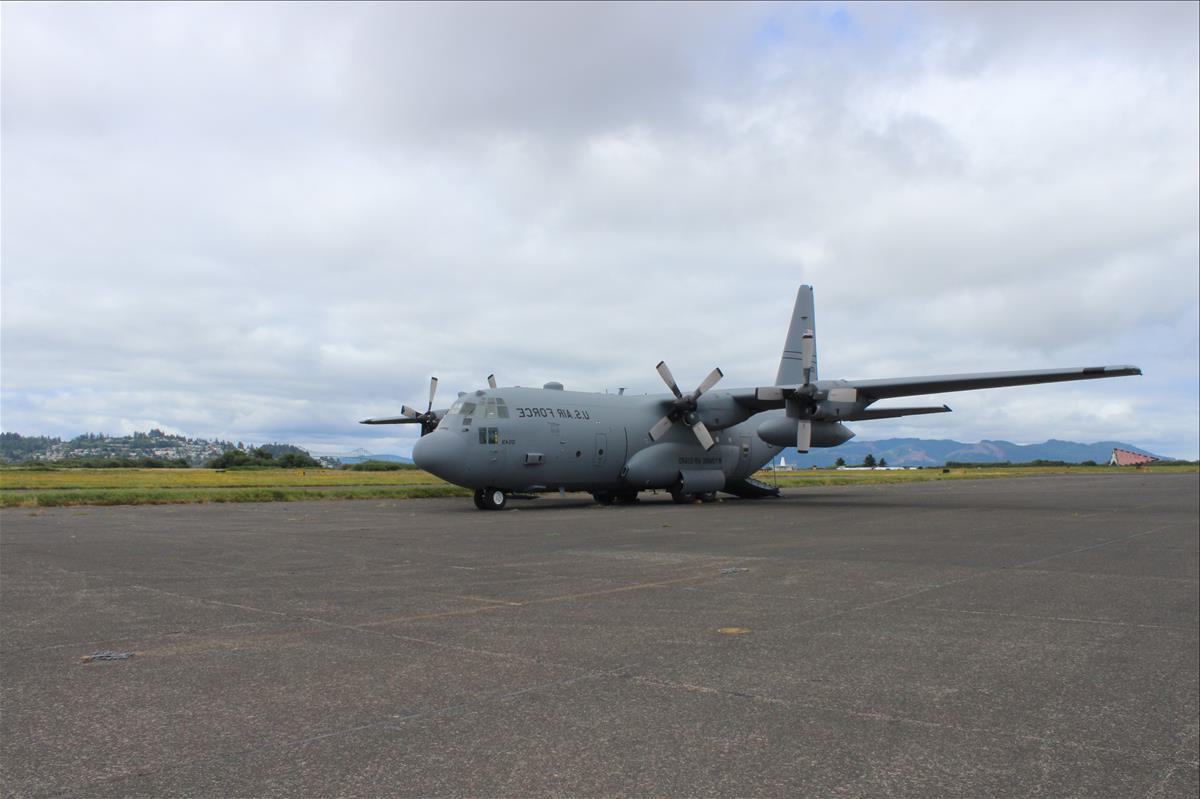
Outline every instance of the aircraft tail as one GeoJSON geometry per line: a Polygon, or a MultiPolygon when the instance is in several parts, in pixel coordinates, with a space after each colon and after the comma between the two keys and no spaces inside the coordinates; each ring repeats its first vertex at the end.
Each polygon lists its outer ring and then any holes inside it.
{"type": "Polygon", "coordinates": [[[813,291],[810,285],[801,285],[798,292],[777,375],[774,385],[793,385],[817,381],[817,361],[815,343],[815,317],[813,291]],[[811,369],[806,381],[803,352],[806,334],[812,336],[811,369]]]}

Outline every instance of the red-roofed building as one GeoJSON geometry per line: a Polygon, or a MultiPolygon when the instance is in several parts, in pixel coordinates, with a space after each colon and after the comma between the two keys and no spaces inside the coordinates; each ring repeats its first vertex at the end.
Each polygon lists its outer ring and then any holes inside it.
{"type": "Polygon", "coordinates": [[[1150,456],[1135,452],[1118,448],[1114,448],[1108,465],[1127,466],[1139,466],[1159,461],[1158,459],[1150,456]]]}

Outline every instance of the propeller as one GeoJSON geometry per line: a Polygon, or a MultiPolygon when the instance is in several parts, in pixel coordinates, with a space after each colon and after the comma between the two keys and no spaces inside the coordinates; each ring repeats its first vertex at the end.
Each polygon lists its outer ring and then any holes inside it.
{"type": "Polygon", "coordinates": [[[649,434],[652,441],[656,441],[666,435],[673,424],[680,422],[690,427],[699,442],[706,451],[712,448],[715,442],[707,428],[701,420],[697,409],[699,398],[713,387],[724,375],[719,368],[714,368],[693,393],[683,394],[666,364],[661,360],[656,368],[662,379],[676,397],[669,412],[650,429],[649,434]]]}
{"type": "Polygon", "coordinates": [[[436,428],[440,418],[432,409],[433,401],[436,394],[438,383],[438,378],[432,376],[430,384],[429,399],[426,412],[420,413],[408,405],[403,406],[401,412],[403,416],[420,423],[422,436],[426,435],[436,428]]]}
{"type": "Polygon", "coordinates": [[[487,378],[487,381],[490,388],[493,389],[497,388],[497,382],[494,374],[490,374],[487,378]]]}
{"type": "Polygon", "coordinates": [[[808,328],[803,334],[801,344],[801,360],[804,383],[796,392],[793,398],[788,403],[788,415],[797,418],[797,426],[796,447],[799,452],[807,452],[811,449],[812,426],[812,418],[818,408],[815,400],[816,388],[811,382],[815,350],[814,331],[808,328]]]}

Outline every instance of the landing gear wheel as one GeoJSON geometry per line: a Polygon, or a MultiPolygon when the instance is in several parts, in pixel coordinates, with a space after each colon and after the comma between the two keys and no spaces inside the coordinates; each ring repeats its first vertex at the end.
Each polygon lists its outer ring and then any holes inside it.
{"type": "Polygon", "coordinates": [[[597,491],[593,493],[594,500],[599,504],[603,506],[607,506],[612,505],[616,497],[612,492],[604,491],[597,491]]]}
{"type": "Polygon", "coordinates": [[[480,510],[487,510],[488,508],[485,501],[485,489],[476,489],[473,496],[475,507],[480,510]]]}
{"type": "Polygon", "coordinates": [[[695,496],[703,503],[710,503],[716,501],[717,496],[717,492],[713,491],[706,492],[703,492],[695,496]]]}
{"type": "Polygon", "coordinates": [[[483,510],[503,510],[506,506],[508,498],[506,492],[500,489],[492,488],[486,488],[477,492],[477,505],[483,510]]]}
{"type": "Polygon", "coordinates": [[[639,501],[637,491],[622,491],[615,494],[615,502],[622,505],[635,504],[639,501]]]}

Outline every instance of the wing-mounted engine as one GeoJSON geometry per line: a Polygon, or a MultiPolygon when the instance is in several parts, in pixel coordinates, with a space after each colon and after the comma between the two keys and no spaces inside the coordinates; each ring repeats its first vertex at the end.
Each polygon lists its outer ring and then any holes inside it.
{"type": "MultiPolygon", "coordinates": [[[[756,399],[765,402],[783,402],[786,413],[786,419],[771,419],[760,426],[758,433],[763,440],[778,446],[795,446],[799,452],[807,452],[813,444],[813,419],[822,414],[822,403],[831,400],[828,391],[821,391],[816,383],[812,382],[815,370],[815,332],[811,329],[802,330],[799,343],[799,362],[803,383],[798,387],[777,386],[756,389],[756,399]]],[[[854,402],[857,397],[850,395],[838,400],[854,402]]]]}
{"type": "Polygon", "coordinates": [[[668,433],[674,424],[682,424],[690,428],[698,441],[705,450],[709,450],[715,445],[715,441],[701,417],[699,410],[699,399],[722,378],[723,374],[719,368],[714,368],[693,392],[686,395],[682,393],[665,362],[660,361],[656,368],[661,377],[677,398],[668,402],[666,415],[653,425],[649,432],[650,439],[656,442],[668,433]]]}
{"type": "MultiPolygon", "coordinates": [[[[790,447],[797,446],[798,423],[796,418],[775,416],[761,424],[757,429],[757,436],[766,443],[781,447],[790,447]]],[[[823,448],[839,446],[854,437],[855,433],[840,422],[817,420],[809,420],[809,447],[823,448]]]]}

